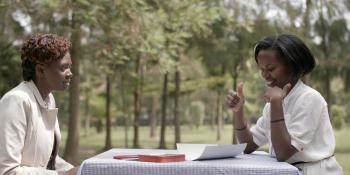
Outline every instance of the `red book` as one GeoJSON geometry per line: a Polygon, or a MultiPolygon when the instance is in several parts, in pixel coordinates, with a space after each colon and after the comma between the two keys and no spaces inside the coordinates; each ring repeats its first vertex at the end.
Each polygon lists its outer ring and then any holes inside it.
{"type": "Polygon", "coordinates": [[[166,154],[154,155],[140,154],[139,156],[138,154],[139,161],[148,162],[156,162],[160,163],[167,162],[176,162],[185,161],[185,155],[183,154],[166,154]]]}
{"type": "Polygon", "coordinates": [[[134,159],[138,158],[138,155],[116,155],[112,157],[115,159],[134,159]]]}

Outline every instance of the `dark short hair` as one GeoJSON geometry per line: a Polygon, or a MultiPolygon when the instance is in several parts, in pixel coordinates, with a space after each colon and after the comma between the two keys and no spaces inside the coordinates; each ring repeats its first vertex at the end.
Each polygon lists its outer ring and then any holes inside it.
{"type": "Polygon", "coordinates": [[[309,73],[313,70],[316,64],[315,59],[310,50],[303,41],[296,36],[289,34],[278,34],[280,35],[270,36],[266,37],[256,43],[254,50],[255,61],[257,62],[257,56],[261,50],[273,50],[277,51],[277,57],[287,66],[291,67],[296,78],[300,78],[309,73]]]}
{"type": "Polygon", "coordinates": [[[22,71],[24,81],[35,80],[35,65],[39,63],[42,64],[48,64],[57,60],[62,59],[69,50],[71,46],[71,42],[62,37],[60,37],[54,34],[39,34],[32,37],[25,41],[21,49],[22,71]]]}

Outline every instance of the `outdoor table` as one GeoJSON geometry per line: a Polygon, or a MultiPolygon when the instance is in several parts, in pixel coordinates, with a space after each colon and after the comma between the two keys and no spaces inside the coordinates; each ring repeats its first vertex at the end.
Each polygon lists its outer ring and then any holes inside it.
{"type": "Polygon", "coordinates": [[[274,158],[271,157],[267,154],[263,154],[259,151],[251,154],[241,154],[233,158],[218,159],[195,161],[170,162],[166,163],[142,162],[135,160],[125,160],[113,159],[113,156],[118,155],[153,154],[170,154],[179,153],[175,150],[147,149],[112,149],[107,151],[86,160],[81,164],[78,175],[299,175],[299,172],[297,168],[285,162],[279,162],[274,158]]]}

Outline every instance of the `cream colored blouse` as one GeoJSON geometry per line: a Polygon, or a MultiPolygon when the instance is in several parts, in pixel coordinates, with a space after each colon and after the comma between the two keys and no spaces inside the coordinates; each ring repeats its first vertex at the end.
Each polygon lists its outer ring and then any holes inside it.
{"type": "MultiPolygon", "coordinates": [[[[301,81],[299,81],[288,94],[283,101],[283,108],[285,123],[291,139],[291,143],[298,151],[285,162],[289,163],[302,162],[309,162],[295,165],[301,169],[301,174],[306,175],[317,175],[326,174],[339,175],[343,174],[340,166],[333,155],[335,148],[335,139],[329,116],[326,102],[319,92],[306,85],[301,81]]],[[[251,130],[254,142],[259,146],[261,146],[267,143],[269,146],[271,155],[276,156],[271,142],[270,115],[271,110],[270,103],[267,103],[264,109],[262,117],[258,119],[257,124],[251,130]]]]}
{"type": "Polygon", "coordinates": [[[11,175],[46,175],[50,174],[54,175],[58,174],[58,171],[65,171],[74,167],[58,156],[56,158],[56,171],[46,169],[51,154],[53,149],[54,137],[54,133],[55,131],[59,141],[61,137],[57,118],[58,108],[55,107],[55,101],[53,96],[50,92],[48,99],[43,100],[38,90],[33,81],[19,83],[19,85],[4,95],[0,101],[0,174],[11,175]]]}
{"type": "MultiPolygon", "coordinates": [[[[291,144],[299,151],[286,161],[292,163],[301,161],[306,162],[313,162],[321,160],[331,156],[334,154],[335,146],[335,140],[327,108],[327,104],[323,97],[315,90],[305,84],[301,81],[298,82],[284,99],[283,104],[283,108],[286,127],[291,137],[291,144]]],[[[258,119],[256,126],[251,129],[254,141],[259,147],[267,143],[270,145],[270,152],[274,157],[275,154],[272,146],[270,128],[270,103],[267,103],[264,109],[262,117],[258,119]]]]}

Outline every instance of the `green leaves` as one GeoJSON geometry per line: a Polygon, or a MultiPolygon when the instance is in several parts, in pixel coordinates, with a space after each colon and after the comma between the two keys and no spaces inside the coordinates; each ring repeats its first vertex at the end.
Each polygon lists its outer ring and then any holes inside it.
{"type": "Polygon", "coordinates": [[[12,88],[16,86],[21,80],[21,66],[20,59],[17,53],[17,49],[10,43],[4,42],[4,40],[0,41],[0,97],[7,91],[12,88]]]}

